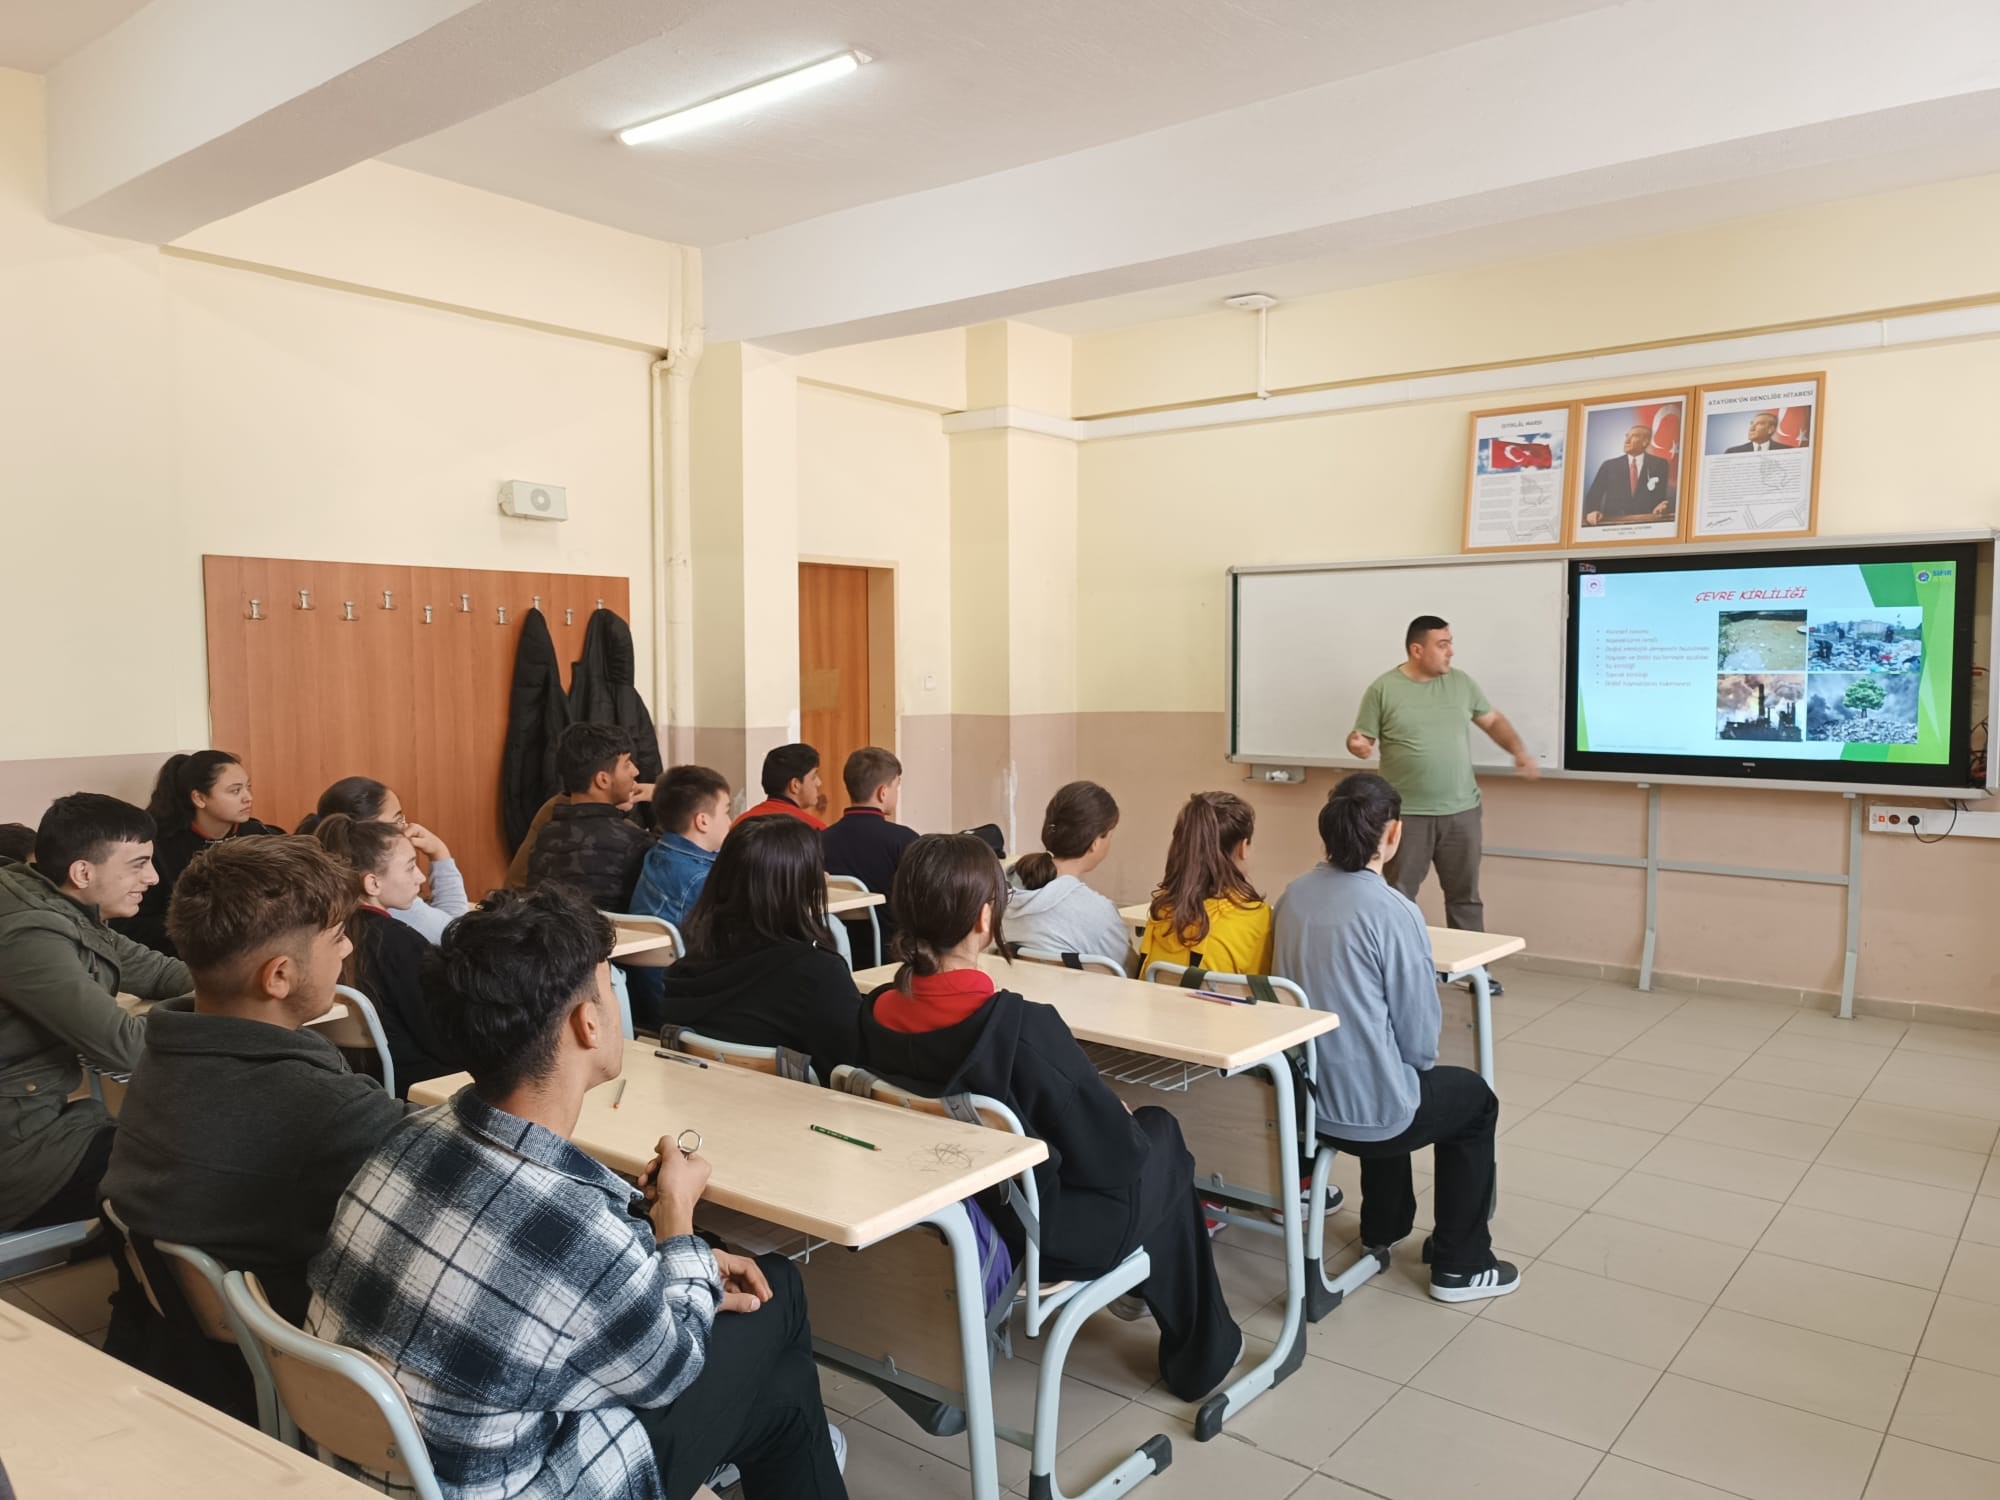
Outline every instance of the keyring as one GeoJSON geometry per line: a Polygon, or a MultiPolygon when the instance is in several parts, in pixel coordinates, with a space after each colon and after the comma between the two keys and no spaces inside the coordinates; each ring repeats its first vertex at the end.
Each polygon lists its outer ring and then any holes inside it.
{"type": "Polygon", "coordinates": [[[677,1136],[675,1144],[685,1157],[700,1151],[703,1141],[702,1134],[697,1130],[690,1128],[684,1130],[677,1136]],[[688,1143],[692,1136],[692,1145],[688,1143]]]}

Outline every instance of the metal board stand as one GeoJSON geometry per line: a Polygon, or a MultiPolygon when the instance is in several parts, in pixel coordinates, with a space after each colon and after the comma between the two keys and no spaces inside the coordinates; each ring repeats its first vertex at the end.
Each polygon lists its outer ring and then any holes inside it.
{"type": "Polygon", "coordinates": [[[1842,792],[1848,806],[1848,851],[1845,871],[1840,873],[1742,866],[1661,858],[1659,850],[1660,786],[1639,783],[1647,794],[1647,829],[1644,856],[1614,855],[1489,846],[1483,852],[1494,857],[1603,865],[1644,871],[1644,934],[1638,988],[1648,992],[1652,987],[1658,928],[1658,883],[1662,872],[1845,887],[1845,939],[1839,1017],[1853,1019],[1859,942],[1864,809],[1857,793],[1842,792]]]}

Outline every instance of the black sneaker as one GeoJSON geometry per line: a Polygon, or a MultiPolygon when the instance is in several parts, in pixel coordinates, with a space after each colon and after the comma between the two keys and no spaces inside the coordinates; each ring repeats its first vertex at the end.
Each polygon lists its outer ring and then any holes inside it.
{"type": "Polygon", "coordinates": [[[1448,1273],[1433,1269],[1430,1282],[1430,1295],[1433,1299],[1446,1302],[1464,1302],[1504,1296],[1516,1290],[1519,1284],[1519,1271],[1513,1264],[1497,1260],[1493,1265],[1482,1271],[1467,1273],[1448,1273]]]}
{"type": "MultiPolygon", "coordinates": [[[[1505,994],[1504,986],[1498,978],[1489,974],[1488,979],[1488,992],[1490,998],[1499,998],[1505,994]]],[[[1468,977],[1463,983],[1463,988],[1469,993],[1476,995],[1477,989],[1475,982],[1468,977]]]]}

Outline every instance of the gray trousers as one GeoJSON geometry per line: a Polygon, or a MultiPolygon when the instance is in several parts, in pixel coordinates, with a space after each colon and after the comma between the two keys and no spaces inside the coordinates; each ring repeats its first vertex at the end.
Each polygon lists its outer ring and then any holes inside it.
{"type": "Polygon", "coordinates": [[[1454,929],[1483,931],[1483,904],[1479,892],[1479,871],[1482,847],[1481,809],[1478,805],[1464,812],[1447,816],[1404,815],[1401,845],[1383,872],[1389,884],[1413,901],[1435,863],[1445,900],[1447,927],[1454,929]]]}

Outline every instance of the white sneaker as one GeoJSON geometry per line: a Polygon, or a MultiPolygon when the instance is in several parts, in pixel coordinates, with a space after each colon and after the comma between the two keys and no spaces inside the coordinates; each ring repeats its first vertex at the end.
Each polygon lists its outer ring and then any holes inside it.
{"type": "MultiPolygon", "coordinates": [[[[730,1463],[722,1466],[710,1477],[707,1487],[719,1494],[740,1485],[741,1475],[737,1465],[730,1463]]],[[[844,1431],[829,1422],[828,1429],[837,1469],[844,1476],[848,1450],[848,1443],[844,1431]]]]}
{"type": "Polygon", "coordinates": [[[1136,1293],[1128,1293],[1117,1298],[1107,1306],[1113,1315],[1126,1322],[1140,1321],[1151,1317],[1151,1312],[1141,1296],[1136,1293]]]}

